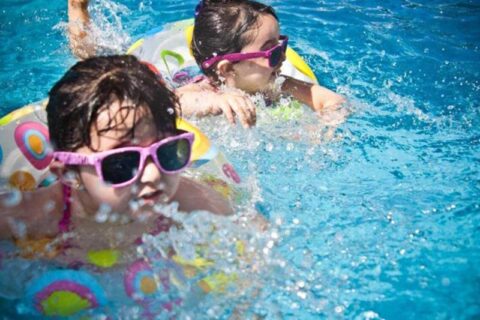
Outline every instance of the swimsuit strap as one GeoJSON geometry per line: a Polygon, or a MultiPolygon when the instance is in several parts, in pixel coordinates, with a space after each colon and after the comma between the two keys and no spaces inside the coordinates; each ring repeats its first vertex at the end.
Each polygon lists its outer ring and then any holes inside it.
{"type": "Polygon", "coordinates": [[[63,214],[61,219],[59,222],[58,226],[60,233],[65,233],[70,231],[71,217],[71,201],[72,203],[71,194],[71,188],[67,185],[63,184],[62,186],[64,207],[63,212],[63,214]]]}

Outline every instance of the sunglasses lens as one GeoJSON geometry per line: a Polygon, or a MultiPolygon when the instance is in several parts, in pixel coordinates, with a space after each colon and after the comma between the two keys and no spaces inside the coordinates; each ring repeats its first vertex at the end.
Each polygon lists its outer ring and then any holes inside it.
{"type": "Polygon", "coordinates": [[[156,152],[157,154],[157,158],[162,168],[166,171],[176,171],[181,169],[187,165],[190,159],[191,148],[189,140],[185,139],[179,139],[163,145],[158,148],[156,152]]]}
{"type": "Polygon", "coordinates": [[[274,49],[271,53],[269,61],[271,67],[275,67],[282,61],[284,54],[283,47],[279,46],[278,47],[274,49]]]}
{"type": "Polygon", "coordinates": [[[104,158],[101,163],[101,167],[103,178],[105,182],[114,185],[123,183],[128,181],[134,178],[138,170],[140,163],[140,154],[141,153],[137,152],[130,151],[117,154],[113,154],[104,158]]]}

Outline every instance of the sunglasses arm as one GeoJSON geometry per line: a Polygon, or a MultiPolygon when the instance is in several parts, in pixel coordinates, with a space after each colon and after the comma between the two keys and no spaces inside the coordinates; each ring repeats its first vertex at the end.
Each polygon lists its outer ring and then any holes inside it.
{"type": "Polygon", "coordinates": [[[87,155],[82,155],[77,153],[69,152],[54,152],[53,154],[53,158],[65,164],[70,165],[94,165],[96,161],[96,157],[87,155]]]}

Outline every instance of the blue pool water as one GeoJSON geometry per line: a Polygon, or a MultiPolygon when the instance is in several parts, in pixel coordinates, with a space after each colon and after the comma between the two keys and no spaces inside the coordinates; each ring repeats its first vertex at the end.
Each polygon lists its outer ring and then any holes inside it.
{"type": "MultiPolygon", "coordinates": [[[[291,44],[311,65],[321,83],[345,95],[350,101],[352,112],[347,121],[338,127],[332,138],[328,139],[322,126],[314,123],[314,115],[306,110],[304,119],[275,122],[260,113],[258,127],[249,131],[212,125],[211,120],[199,121],[244,175],[256,177],[261,199],[257,206],[272,222],[280,236],[272,251],[287,262],[265,274],[264,289],[254,299],[254,311],[270,319],[315,319],[319,318],[376,319],[480,319],[480,1],[397,1],[277,0],[267,2],[275,7],[280,17],[282,32],[290,36],[291,44]]],[[[0,4],[1,65],[0,80],[0,115],[44,97],[53,83],[75,60],[69,52],[60,23],[66,20],[66,4],[61,1],[33,1],[3,0],[0,4]]],[[[110,24],[121,46],[130,41],[124,35],[135,37],[163,23],[191,17],[196,1],[156,0],[122,0],[121,24],[110,24]]],[[[105,2],[97,1],[101,12],[108,12],[105,2]]]]}

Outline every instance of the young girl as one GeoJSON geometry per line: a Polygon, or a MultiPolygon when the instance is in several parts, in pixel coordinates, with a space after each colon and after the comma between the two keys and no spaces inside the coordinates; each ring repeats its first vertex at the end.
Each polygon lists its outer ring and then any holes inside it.
{"type": "MultiPolygon", "coordinates": [[[[293,96],[297,100],[310,106],[313,110],[322,115],[334,112],[337,107],[345,101],[343,97],[324,87],[281,75],[280,70],[288,43],[288,37],[280,35],[278,19],[272,7],[250,0],[202,0],[197,7],[193,37],[191,48],[196,61],[204,74],[203,80],[181,87],[176,90],[184,116],[202,116],[224,114],[230,123],[235,123],[237,118],[244,127],[251,127],[256,122],[256,108],[249,95],[261,92],[269,102],[278,98],[278,92],[293,96]]],[[[88,29],[89,19],[87,8],[89,0],[69,0],[69,28],[70,42],[74,52],[81,57],[91,53],[93,44],[89,39],[88,29]]]]}
{"type": "MultiPolygon", "coordinates": [[[[191,47],[196,61],[206,76],[204,80],[179,89],[179,93],[195,91],[215,91],[220,85],[224,85],[228,88],[236,88],[248,94],[263,93],[267,99],[272,100],[276,98],[277,85],[281,92],[292,96],[301,102],[306,104],[319,113],[327,112],[345,101],[341,96],[323,87],[285,76],[282,84],[276,84],[281,75],[280,70],[288,43],[288,37],[279,34],[279,22],[273,8],[258,2],[249,0],[202,0],[197,7],[193,38],[191,47]]],[[[230,111],[224,107],[220,108],[232,122],[231,111],[241,118],[252,109],[247,105],[244,109],[238,106],[233,95],[230,111]]],[[[215,112],[215,100],[212,94],[212,112],[215,112]]],[[[189,105],[185,100],[181,98],[182,104],[189,105]]],[[[238,91],[236,95],[242,94],[238,91]]]]}
{"type": "MultiPolygon", "coordinates": [[[[36,244],[43,243],[49,248],[48,256],[60,256],[70,262],[85,262],[88,252],[113,249],[127,252],[146,233],[154,234],[167,230],[172,222],[161,215],[161,204],[177,202],[181,211],[205,210],[222,215],[230,214],[232,210],[226,200],[216,191],[181,176],[182,170],[188,167],[193,139],[193,134],[176,129],[176,96],[158,80],[156,74],[134,57],[126,55],[90,58],[74,65],[50,90],[47,110],[50,139],[54,150],[51,169],[58,177],[58,182],[29,193],[24,193],[19,201],[13,201],[11,194],[0,195],[0,239],[17,239],[19,244],[29,240],[36,244]]],[[[128,259],[128,253],[120,258],[128,259]]]]}

